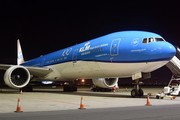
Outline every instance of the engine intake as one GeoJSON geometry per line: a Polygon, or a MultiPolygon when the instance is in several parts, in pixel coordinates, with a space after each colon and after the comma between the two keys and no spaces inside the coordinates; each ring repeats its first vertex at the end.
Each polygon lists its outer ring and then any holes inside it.
{"type": "Polygon", "coordinates": [[[108,88],[113,87],[117,84],[118,80],[118,78],[94,78],[96,79],[92,79],[93,84],[99,87],[104,88],[108,88]]]}
{"type": "Polygon", "coordinates": [[[27,68],[26,68],[22,66],[13,66],[8,69],[6,71],[4,75],[4,80],[7,85],[12,88],[22,88],[24,87],[29,83],[30,79],[30,74],[27,68]]]}

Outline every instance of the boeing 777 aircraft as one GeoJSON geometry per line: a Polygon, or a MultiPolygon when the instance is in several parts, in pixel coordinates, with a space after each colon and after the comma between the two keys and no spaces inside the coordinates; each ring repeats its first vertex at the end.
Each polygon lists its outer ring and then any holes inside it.
{"type": "MultiPolygon", "coordinates": [[[[0,64],[0,69],[6,70],[4,76],[4,80],[6,84],[10,87],[19,89],[27,86],[30,81],[73,81],[76,79],[92,79],[94,85],[99,87],[106,88],[115,86],[118,81],[118,78],[132,77],[132,80],[136,80],[137,88],[132,90],[131,93],[132,96],[143,96],[143,90],[139,86],[139,81],[146,79],[151,77],[151,72],[163,66],[173,58],[176,52],[176,50],[174,46],[167,42],[159,35],[154,33],[141,31],[124,31],[120,32],[116,32],[79,44],[48,54],[28,61],[24,61],[24,60],[20,44],[18,39],[18,61],[17,65],[12,65],[0,64]]],[[[72,84],[74,82],[69,82],[71,83],[68,87],[64,87],[64,91],[76,91],[77,87],[72,84]]]]}

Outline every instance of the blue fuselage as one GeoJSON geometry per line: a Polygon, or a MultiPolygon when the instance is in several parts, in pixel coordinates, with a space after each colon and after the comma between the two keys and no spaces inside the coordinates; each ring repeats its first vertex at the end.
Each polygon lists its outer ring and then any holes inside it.
{"type": "Polygon", "coordinates": [[[149,62],[169,60],[175,55],[176,51],[173,45],[163,40],[163,39],[160,35],[153,33],[149,32],[137,31],[124,31],[122,32],[117,32],[106,35],[86,42],[66,48],[46,55],[36,58],[21,64],[21,65],[26,66],[33,66],[40,67],[53,65],[73,61],[71,62],[82,61],[93,61],[102,62],[123,63],[132,63],[149,62]],[[150,38],[154,39],[154,41],[150,41],[150,38]],[[143,42],[144,39],[147,39],[147,41],[143,42]],[[159,37],[162,40],[158,41],[159,37]],[[157,40],[155,39],[158,38],[157,40]]]}

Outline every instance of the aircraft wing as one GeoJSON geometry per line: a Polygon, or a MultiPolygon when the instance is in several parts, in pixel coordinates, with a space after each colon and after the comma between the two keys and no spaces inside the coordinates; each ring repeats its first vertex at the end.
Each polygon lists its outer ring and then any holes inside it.
{"type": "MultiPolygon", "coordinates": [[[[40,77],[46,76],[48,74],[53,71],[51,68],[45,67],[36,67],[22,66],[28,69],[31,75],[37,76],[40,77]]],[[[18,66],[16,65],[10,65],[4,64],[0,64],[0,70],[7,70],[9,68],[13,66],[18,66]]]]}
{"type": "Polygon", "coordinates": [[[10,67],[14,65],[1,64],[0,65],[0,70],[6,70],[10,67]]]}

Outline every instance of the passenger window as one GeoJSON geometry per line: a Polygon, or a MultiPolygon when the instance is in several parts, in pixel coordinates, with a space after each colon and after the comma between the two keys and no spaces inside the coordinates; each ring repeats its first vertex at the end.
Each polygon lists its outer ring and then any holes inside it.
{"type": "Polygon", "coordinates": [[[147,38],[144,38],[142,43],[147,43],[147,38]]]}

